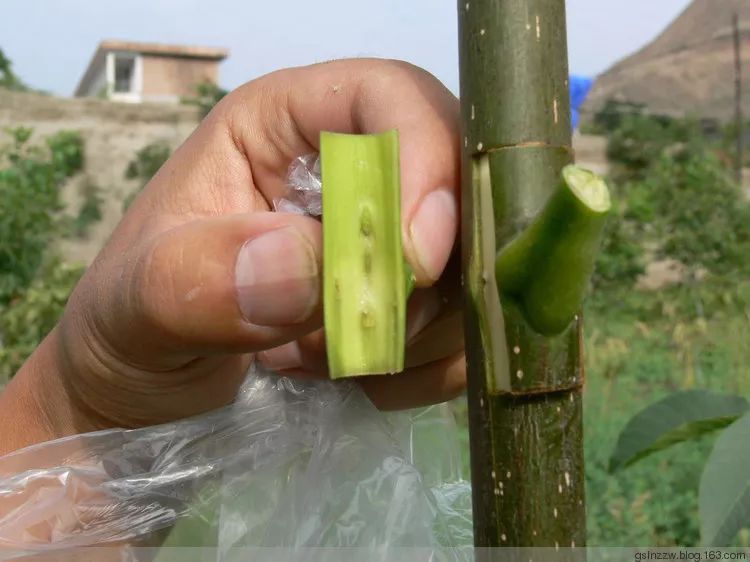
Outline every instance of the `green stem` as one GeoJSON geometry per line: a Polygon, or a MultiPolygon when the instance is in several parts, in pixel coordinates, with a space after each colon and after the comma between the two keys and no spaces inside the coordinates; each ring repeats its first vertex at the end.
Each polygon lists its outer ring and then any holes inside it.
{"type": "MultiPolygon", "coordinates": [[[[461,98],[463,129],[462,233],[467,371],[475,544],[479,546],[582,546],[585,541],[585,517],[581,391],[584,377],[581,354],[582,323],[575,313],[566,328],[552,337],[541,333],[556,331],[569,313],[567,304],[561,314],[546,314],[544,304],[561,298],[568,303],[578,302],[577,289],[566,296],[556,294],[565,286],[579,287],[588,273],[576,270],[565,283],[544,263],[543,252],[559,266],[587,269],[567,262],[568,248],[558,253],[549,236],[562,195],[558,194],[562,169],[572,161],[565,13],[565,0],[462,0],[458,1],[461,98]],[[507,298],[507,286],[526,297],[507,298]],[[500,275],[496,277],[498,250],[504,250],[500,256],[500,275]]],[[[589,250],[581,249],[587,261],[591,258],[589,250]]]]}
{"type": "Polygon", "coordinates": [[[551,336],[564,331],[580,309],[593,271],[606,219],[611,206],[608,190],[604,181],[593,173],[570,164],[563,169],[561,186],[553,193],[536,219],[499,252],[495,264],[497,281],[502,295],[516,299],[531,327],[541,334],[551,336]]]}
{"type": "Polygon", "coordinates": [[[320,142],[323,193],[324,285],[324,310],[329,369],[332,378],[362,375],[396,373],[402,371],[404,366],[406,302],[411,283],[411,274],[405,263],[401,239],[399,145],[397,130],[377,135],[351,135],[322,132],[320,142]]]}

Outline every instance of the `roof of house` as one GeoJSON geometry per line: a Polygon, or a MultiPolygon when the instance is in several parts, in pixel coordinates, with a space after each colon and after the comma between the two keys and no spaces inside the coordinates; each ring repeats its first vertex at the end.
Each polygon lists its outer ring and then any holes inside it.
{"type": "Polygon", "coordinates": [[[106,54],[110,52],[130,52],[148,55],[209,60],[222,61],[229,55],[229,51],[223,48],[196,46],[163,44],[159,43],[116,40],[104,40],[101,41],[75,91],[76,96],[81,95],[85,85],[90,82],[97,68],[102,64],[106,54]]]}
{"type": "Polygon", "coordinates": [[[227,49],[211,47],[179,45],[175,45],[146,42],[140,42],[113,40],[104,40],[99,45],[98,50],[109,51],[122,51],[135,52],[146,54],[205,59],[222,60],[228,56],[229,52],[227,49]]]}

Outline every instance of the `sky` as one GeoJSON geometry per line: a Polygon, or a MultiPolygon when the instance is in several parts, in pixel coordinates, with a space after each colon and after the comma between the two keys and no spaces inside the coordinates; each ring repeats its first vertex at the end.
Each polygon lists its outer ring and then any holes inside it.
{"type": "MultiPolygon", "coordinates": [[[[60,95],[71,95],[84,71],[99,41],[105,38],[225,47],[230,49],[230,57],[222,66],[220,84],[229,89],[276,69],[343,57],[372,56],[404,59],[430,70],[454,92],[458,92],[456,1],[452,0],[61,0],[1,0],[0,46],[14,63],[15,72],[30,86],[60,95]]],[[[567,0],[570,72],[593,77],[651,40],[689,4],[689,0],[567,0]]]]}

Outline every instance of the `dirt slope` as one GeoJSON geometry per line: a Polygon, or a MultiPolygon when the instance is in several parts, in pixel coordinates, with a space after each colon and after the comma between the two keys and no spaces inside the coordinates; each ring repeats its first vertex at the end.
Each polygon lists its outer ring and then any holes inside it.
{"type": "Polygon", "coordinates": [[[696,116],[728,120],[733,116],[734,90],[734,64],[732,22],[734,13],[739,14],[743,51],[743,62],[746,67],[743,83],[747,94],[744,100],[745,113],[750,115],[750,3],[746,0],[694,0],[682,14],[653,41],[634,54],[619,62],[599,77],[583,109],[584,118],[588,118],[609,99],[615,99],[646,104],[650,112],[668,115],[692,114],[696,116]]]}

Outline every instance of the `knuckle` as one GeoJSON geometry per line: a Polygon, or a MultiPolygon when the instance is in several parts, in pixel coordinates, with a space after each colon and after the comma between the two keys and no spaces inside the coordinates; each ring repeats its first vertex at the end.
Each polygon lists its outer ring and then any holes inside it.
{"type": "Polygon", "coordinates": [[[406,80],[411,81],[438,81],[435,77],[425,69],[407,61],[396,59],[382,59],[379,71],[382,77],[387,80],[400,81],[406,80]]]}
{"type": "Polygon", "coordinates": [[[151,333],[168,336],[173,335],[177,332],[174,322],[174,315],[170,313],[174,306],[173,297],[176,293],[175,288],[175,274],[181,269],[175,258],[175,253],[170,251],[169,244],[163,240],[158,240],[150,246],[136,263],[129,291],[129,300],[138,324],[151,333]]]}

